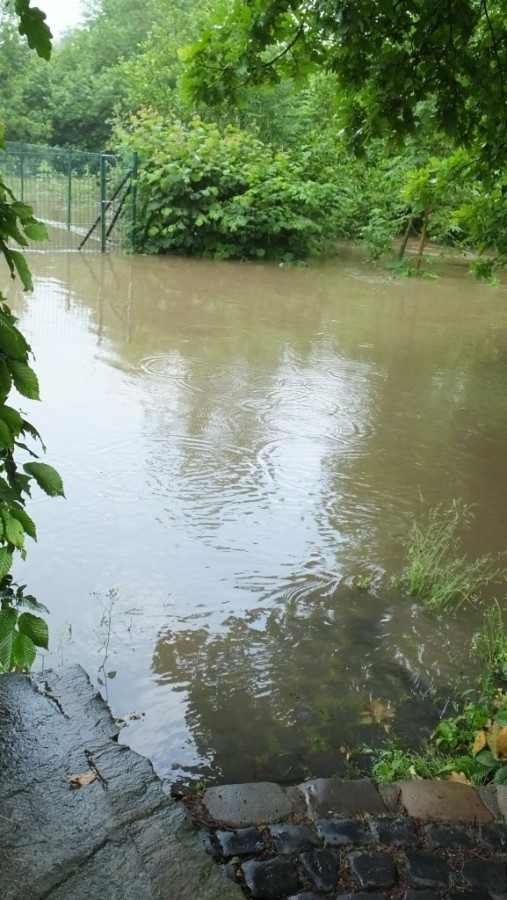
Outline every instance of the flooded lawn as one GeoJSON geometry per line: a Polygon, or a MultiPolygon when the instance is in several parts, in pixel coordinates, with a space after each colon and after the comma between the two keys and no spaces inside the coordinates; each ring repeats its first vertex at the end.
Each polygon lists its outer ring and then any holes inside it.
{"type": "Polygon", "coordinates": [[[458,497],[478,506],[465,546],[473,554],[507,549],[507,289],[479,285],[457,265],[436,281],[394,280],[349,258],[305,268],[69,253],[32,254],[35,295],[9,294],[35,351],[43,401],[29,413],[48,445],[48,459],[63,475],[68,500],[33,499],[40,539],[15,573],[50,609],[51,651],[39,665],[79,660],[106,695],[117,717],[131,716],[121,738],[151,759],[164,779],[297,780],[308,773],[331,774],[344,765],[341,749],[368,739],[393,721],[407,735],[424,716],[426,689],[444,690],[471,663],[466,645],[480,617],[470,608],[451,621],[432,616],[391,586],[402,559],[401,543],[423,508],[458,497]],[[354,587],[359,577],[371,577],[369,592],[354,587]]]}

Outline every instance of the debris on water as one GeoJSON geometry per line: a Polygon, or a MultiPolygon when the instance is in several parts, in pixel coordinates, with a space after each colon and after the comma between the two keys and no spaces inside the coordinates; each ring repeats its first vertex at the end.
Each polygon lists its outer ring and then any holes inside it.
{"type": "Polygon", "coordinates": [[[122,717],[115,718],[114,721],[117,726],[121,728],[128,726],[133,721],[139,720],[145,716],[144,712],[140,714],[136,712],[131,712],[126,714],[122,717]]]}

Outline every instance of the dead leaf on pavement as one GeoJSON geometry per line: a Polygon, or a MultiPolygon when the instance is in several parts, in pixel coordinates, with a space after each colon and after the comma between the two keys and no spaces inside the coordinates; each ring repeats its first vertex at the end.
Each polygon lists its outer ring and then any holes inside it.
{"type": "Polygon", "coordinates": [[[85,786],[93,782],[97,778],[97,774],[91,770],[86,773],[67,776],[67,781],[70,787],[80,787],[85,786]]]}

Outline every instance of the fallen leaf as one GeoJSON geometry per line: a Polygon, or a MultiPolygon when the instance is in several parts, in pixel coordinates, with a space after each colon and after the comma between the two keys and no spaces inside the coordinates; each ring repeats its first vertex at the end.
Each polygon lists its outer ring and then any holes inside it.
{"type": "Polygon", "coordinates": [[[463,772],[458,772],[452,771],[447,777],[448,782],[454,782],[458,783],[469,784],[471,783],[463,772]]]}
{"type": "Polygon", "coordinates": [[[394,708],[389,701],[387,703],[378,698],[377,699],[373,699],[367,704],[371,714],[372,720],[379,724],[380,724],[385,720],[394,717],[395,713],[394,708]]]}
{"type": "Polygon", "coordinates": [[[82,774],[71,775],[67,776],[67,781],[70,787],[80,787],[85,786],[93,782],[97,778],[97,774],[91,770],[86,773],[82,774]]]}
{"type": "Polygon", "coordinates": [[[473,756],[480,752],[486,745],[487,741],[487,734],[485,730],[481,728],[476,734],[473,746],[471,751],[473,756]]]}

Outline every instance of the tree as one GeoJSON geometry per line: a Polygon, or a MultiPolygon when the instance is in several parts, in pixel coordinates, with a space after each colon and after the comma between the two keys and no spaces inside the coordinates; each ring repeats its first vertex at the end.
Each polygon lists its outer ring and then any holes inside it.
{"type": "Polygon", "coordinates": [[[49,92],[49,80],[47,68],[44,61],[33,55],[20,33],[12,16],[2,16],[0,11],[0,81],[2,88],[0,99],[0,120],[4,124],[9,140],[18,141],[47,142],[51,137],[51,124],[44,108],[49,92]]]}
{"type": "Polygon", "coordinates": [[[121,104],[128,87],[122,73],[120,63],[134,55],[157,16],[156,0],[140,4],[135,0],[100,0],[89,7],[83,26],[70,31],[56,50],[52,61],[50,111],[53,129],[53,142],[60,146],[71,146],[93,151],[101,151],[110,139],[114,108],[121,104]]]}
{"type": "Polygon", "coordinates": [[[379,134],[407,134],[418,129],[418,103],[430,99],[433,104],[434,129],[450,136],[454,142],[473,148],[490,175],[503,164],[507,138],[507,20],[505,4],[500,0],[410,0],[393,4],[390,0],[328,0],[309,4],[301,0],[235,0],[220,7],[200,40],[187,49],[186,89],[193,97],[211,102],[240,95],[246,83],[270,83],[288,75],[300,80],[313,71],[325,69],[336,74],[348,131],[352,143],[379,134]]]}
{"type": "MultiPolygon", "coordinates": [[[[0,671],[29,669],[35,659],[37,647],[48,647],[48,629],[45,620],[35,613],[48,610],[32,596],[25,593],[25,587],[14,584],[10,572],[16,552],[25,557],[25,540],[27,536],[36,539],[36,526],[24,507],[34,481],[50,496],[63,495],[63,486],[59,474],[45,463],[31,461],[19,466],[19,450],[37,460],[37,454],[25,442],[31,438],[42,442],[37,431],[18,410],[7,404],[12,387],[28,399],[39,399],[38,378],[29,363],[31,351],[29,344],[17,327],[15,318],[8,306],[4,296],[0,293],[0,671]],[[20,612],[21,607],[27,607],[29,611],[20,612]]],[[[8,266],[12,277],[19,276],[26,290],[32,290],[31,276],[22,253],[12,247],[12,243],[25,248],[29,241],[44,239],[46,228],[34,218],[31,207],[17,201],[0,177],[0,252],[8,266]]],[[[29,0],[15,0],[14,9],[19,19],[19,32],[27,38],[28,45],[36,50],[39,56],[48,59],[51,51],[51,34],[41,10],[31,7],[29,0]]],[[[3,149],[4,127],[0,126],[0,149],[3,149]]]]}

